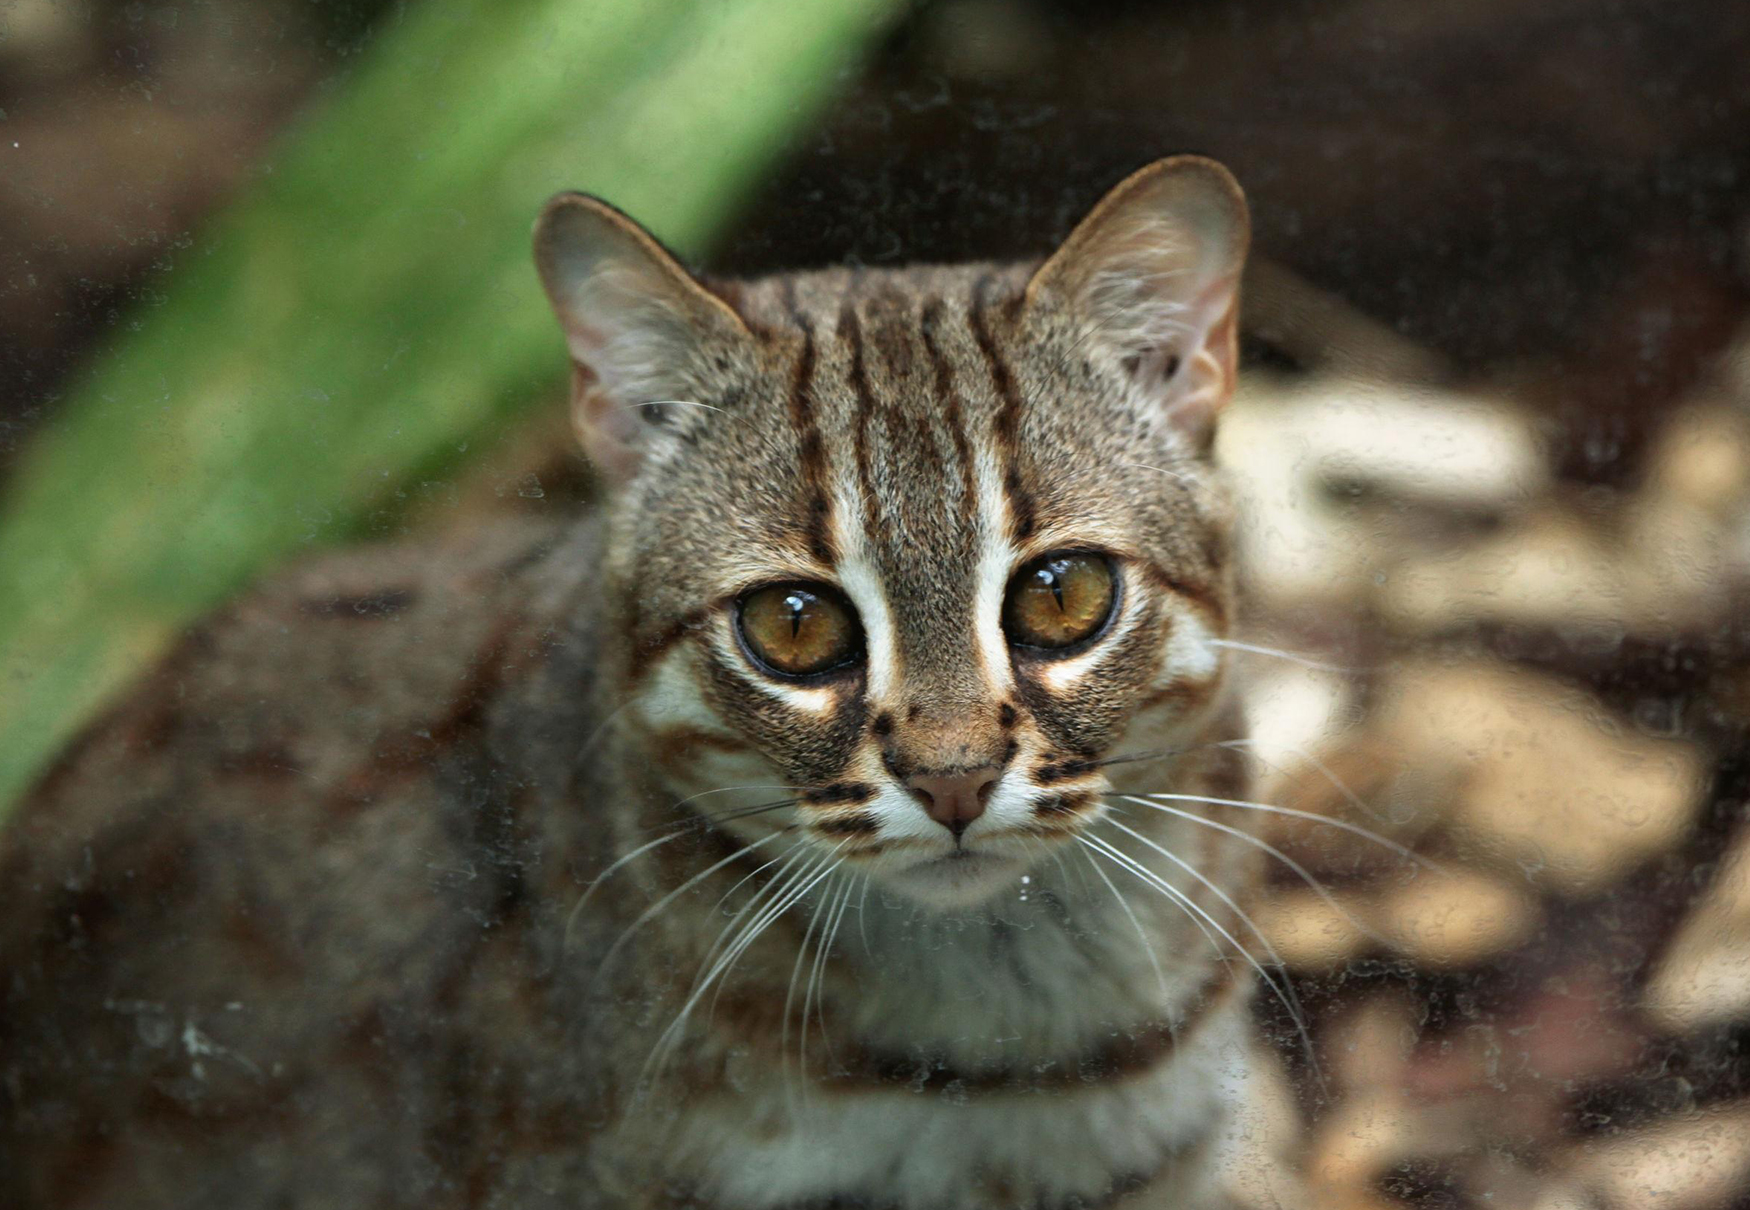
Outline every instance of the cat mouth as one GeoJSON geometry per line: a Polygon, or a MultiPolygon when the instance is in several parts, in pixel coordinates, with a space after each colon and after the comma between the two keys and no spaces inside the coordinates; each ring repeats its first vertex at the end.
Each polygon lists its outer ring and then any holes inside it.
{"type": "Polygon", "coordinates": [[[966,906],[988,898],[1013,881],[1028,865],[1024,859],[981,848],[959,846],[949,852],[914,863],[890,876],[902,889],[923,900],[945,906],[966,906]]]}

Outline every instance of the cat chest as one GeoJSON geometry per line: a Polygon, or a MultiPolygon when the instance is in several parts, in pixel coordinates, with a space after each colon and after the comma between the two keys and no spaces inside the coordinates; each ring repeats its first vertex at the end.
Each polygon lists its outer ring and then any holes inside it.
{"type": "Polygon", "coordinates": [[[1119,1192],[1173,1177],[1178,1165],[1194,1162],[1221,1123],[1222,1087],[1236,1078],[1243,1063],[1243,1012],[1233,1009],[1205,1022],[1195,1035],[1149,1064],[1067,1079],[1057,1076],[1009,1084],[928,1074],[864,1081],[816,1077],[804,1083],[795,1071],[746,1072],[737,1092],[706,1097],[684,1109],[672,1133],[669,1154],[708,1202],[725,1206],[791,1208],[840,1199],[903,1210],[961,1207],[1096,1205],[1119,1192]]]}

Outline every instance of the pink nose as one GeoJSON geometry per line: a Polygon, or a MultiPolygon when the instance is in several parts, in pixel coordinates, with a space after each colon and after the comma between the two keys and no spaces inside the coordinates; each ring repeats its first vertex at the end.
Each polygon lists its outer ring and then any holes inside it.
{"type": "Polygon", "coordinates": [[[950,830],[957,840],[970,823],[983,813],[988,794],[1000,775],[1000,769],[988,767],[949,774],[921,774],[907,778],[907,787],[923,802],[930,817],[950,830]]]}

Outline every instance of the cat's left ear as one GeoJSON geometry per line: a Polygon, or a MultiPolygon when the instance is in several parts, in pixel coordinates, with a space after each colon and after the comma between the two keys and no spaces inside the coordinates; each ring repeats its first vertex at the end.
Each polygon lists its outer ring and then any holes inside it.
{"type": "Polygon", "coordinates": [[[1138,171],[1110,191],[1028,282],[1026,305],[1063,307],[1133,379],[1144,396],[1157,403],[1197,451],[1208,448],[1217,416],[1231,394],[1236,378],[1238,287],[1249,240],[1249,216],[1242,191],[1230,173],[1217,162],[1192,155],[1161,160],[1138,171]]]}
{"type": "Polygon", "coordinates": [[[572,424],[588,456],[613,482],[627,479],[666,430],[684,422],[674,402],[691,402],[710,376],[707,366],[752,337],[734,309],[694,279],[656,239],[620,211],[595,197],[565,192],[548,201],[534,228],[534,255],[540,278],[566,337],[574,365],[572,424]]]}

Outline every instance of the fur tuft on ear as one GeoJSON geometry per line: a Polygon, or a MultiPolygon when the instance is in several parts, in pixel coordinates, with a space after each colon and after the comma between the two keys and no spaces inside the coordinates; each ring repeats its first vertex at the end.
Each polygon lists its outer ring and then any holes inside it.
{"type": "Polygon", "coordinates": [[[1197,451],[1208,449],[1216,418],[1232,392],[1236,371],[1238,286],[1249,240],[1249,220],[1243,192],[1224,166],[1202,157],[1180,156],[1155,162],[1128,177],[1103,198],[1031,279],[1026,292],[1027,305],[1041,305],[1048,299],[1091,329],[1092,339],[1128,373],[1143,397],[1158,405],[1197,451]]]}
{"type": "Polygon", "coordinates": [[[585,452],[611,481],[627,479],[674,414],[673,402],[692,402],[707,353],[750,338],[745,325],[727,304],[700,285],[659,242],[624,214],[594,196],[564,192],[548,201],[534,227],[534,258],[544,288],[566,336],[573,362],[572,421],[585,452]]]}

